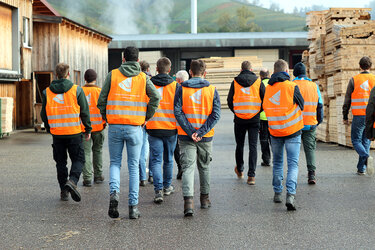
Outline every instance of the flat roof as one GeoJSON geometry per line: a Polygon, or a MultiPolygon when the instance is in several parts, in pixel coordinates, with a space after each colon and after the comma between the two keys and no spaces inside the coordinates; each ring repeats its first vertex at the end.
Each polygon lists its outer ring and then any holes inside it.
{"type": "Polygon", "coordinates": [[[151,34],[129,35],[110,35],[113,39],[109,46],[110,49],[122,49],[128,46],[134,46],[141,49],[172,48],[222,47],[279,47],[283,46],[290,47],[308,47],[307,32],[244,32],[242,33],[209,33],[187,34],[151,34]]]}

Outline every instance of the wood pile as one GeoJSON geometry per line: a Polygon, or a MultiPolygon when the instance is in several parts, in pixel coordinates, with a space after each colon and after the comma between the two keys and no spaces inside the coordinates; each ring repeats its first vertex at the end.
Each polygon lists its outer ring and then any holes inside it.
{"type": "Polygon", "coordinates": [[[215,86],[220,96],[221,106],[223,108],[228,108],[227,103],[227,96],[232,82],[235,77],[240,73],[241,69],[241,63],[246,60],[251,62],[254,73],[259,77],[259,71],[262,66],[262,60],[256,56],[248,56],[244,57],[221,57],[201,58],[206,64],[206,71],[207,73],[205,79],[215,86]]]}
{"type": "MultiPolygon", "coordinates": [[[[314,11],[307,13],[306,21],[309,28],[308,39],[310,41],[308,57],[305,55],[303,60],[308,62],[308,70],[310,78],[318,84],[321,91],[324,104],[324,122],[317,128],[317,138],[322,141],[327,142],[332,142],[347,146],[352,146],[350,133],[351,125],[343,125],[342,107],[344,102],[346,90],[349,80],[355,75],[360,73],[359,64],[359,60],[364,56],[375,58],[375,22],[370,20],[370,8],[331,8],[331,9],[322,11],[314,11]]],[[[352,122],[352,115],[350,111],[349,116],[349,121],[352,122]]]]}
{"type": "Polygon", "coordinates": [[[4,134],[10,133],[12,130],[12,126],[13,102],[13,98],[9,97],[0,97],[0,138],[4,134]]]}

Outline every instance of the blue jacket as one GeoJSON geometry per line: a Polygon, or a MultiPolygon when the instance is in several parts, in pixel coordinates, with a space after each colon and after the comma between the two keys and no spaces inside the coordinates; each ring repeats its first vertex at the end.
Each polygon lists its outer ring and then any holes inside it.
{"type": "MultiPolygon", "coordinates": [[[[323,120],[324,113],[323,110],[323,103],[320,90],[319,91],[319,87],[317,87],[317,92],[319,97],[318,101],[317,110],[317,118],[318,124],[316,125],[305,125],[303,129],[301,130],[311,130],[316,128],[323,120]]],[[[300,75],[293,80],[293,81],[298,80],[304,80],[313,81],[305,75],[300,75]]]]}
{"type": "Polygon", "coordinates": [[[184,87],[197,88],[201,88],[209,86],[210,84],[209,82],[201,78],[197,77],[194,77],[182,83],[177,90],[174,102],[174,113],[177,121],[181,128],[186,132],[188,136],[184,135],[180,135],[178,136],[180,140],[189,141],[193,141],[191,137],[193,133],[197,133],[199,137],[202,137],[201,142],[207,142],[212,140],[212,138],[206,138],[202,136],[208,133],[216,124],[220,118],[221,109],[220,98],[217,90],[215,90],[212,113],[209,116],[206,121],[202,126],[202,127],[197,130],[193,127],[187,119],[182,109],[182,86],[184,87]]]}

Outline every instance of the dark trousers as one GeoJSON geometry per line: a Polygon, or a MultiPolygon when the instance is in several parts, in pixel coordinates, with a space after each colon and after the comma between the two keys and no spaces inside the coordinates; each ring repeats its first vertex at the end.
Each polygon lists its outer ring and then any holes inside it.
{"type": "Polygon", "coordinates": [[[269,165],[271,161],[270,142],[270,135],[268,127],[268,121],[266,120],[260,120],[259,138],[261,147],[262,156],[262,160],[265,164],[269,165]]]}
{"type": "Polygon", "coordinates": [[[82,142],[82,136],[78,136],[74,137],[66,139],[67,138],[61,138],[53,137],[53,145],[52,143],[53,151],[53,156],[56,163],[57,173],[57,177],[61,190],[62,190],[69,177],[69,178],[73,183],[77,184],[80,176],[82,172],[83,166],[85,162],[84,150],[82,142]],[[71,160],[72,164],[69,175],[68,176],[67,159],[67,152],[71,160]]]}
{"type": "Polygon", "coordinates": [[[249,155],[249,164],[248,177],[255,177],[255,173],[257,160],[257,144],[259,129],[259,123],[239,124],[234,123],[234,130],[236,142],[236,149],[235,154],[237,170],[242,173],[244,169],[244,162],[243,157],[244,151],[244,147],[246,132],[248,133],[249,155]]]}
{"type": "Polygon", "coordinates": [[[180,151],[178,139],[176,145],[174,152],[174,158],[178,167],[179,170],[181,168],[180,157],[180,151]]]}

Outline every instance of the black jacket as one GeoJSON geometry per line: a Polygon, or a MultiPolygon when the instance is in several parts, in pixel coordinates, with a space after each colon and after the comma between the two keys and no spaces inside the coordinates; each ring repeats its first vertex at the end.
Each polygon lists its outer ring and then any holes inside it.
{"type": "Polygon", "coordinates": [[[366,108],[366,120],[365,127],[366,137],[369,139],[373,139],[375,136],[375,130],[373,127],[375,120],[375,88],[373,88],[370,93],[370,95],[367,107],[366,108]]]}
{"type": "MultiPolygon", "coordinates": [[[[166,86],[174,82],[174,79],[170,76],[167,74],[159,74],[151,78],[151,80],[155,86],[159,86],[161,87],[166,86]]],[[[147,133],[151,136],[158,137],[165,137],[172,136],[177,134],[177,129],[172,130],[162,129],[147,129],[147,133]]],[[[178,87],[177,85],[176,90],[177,92],[178,87]]]]}
{"type": "MultiPolygon", "coordinates": [[[[247,70],[243,70],[238,76],[234,78],[238,84],[239,84],[243,87],[249,87],[253,85],[258,78],[252,71],[247,70]]],[[[250,119],[242,119],[234,115],[234,121],[236,124],[240,124],[259,123],[260,121],[260,112],[257,114],[252,118],[250,119]]],[[[229,92],[227,98],[227,102],[228,106],[233,113],[234,113],[233,105],[234,89],[234,81],[232,81],[229,92]]],[[[261,83],[259,91],[260,97],[263,103],[263,101],[265,91],[265,87],[263,83],[261,83]]]]}

